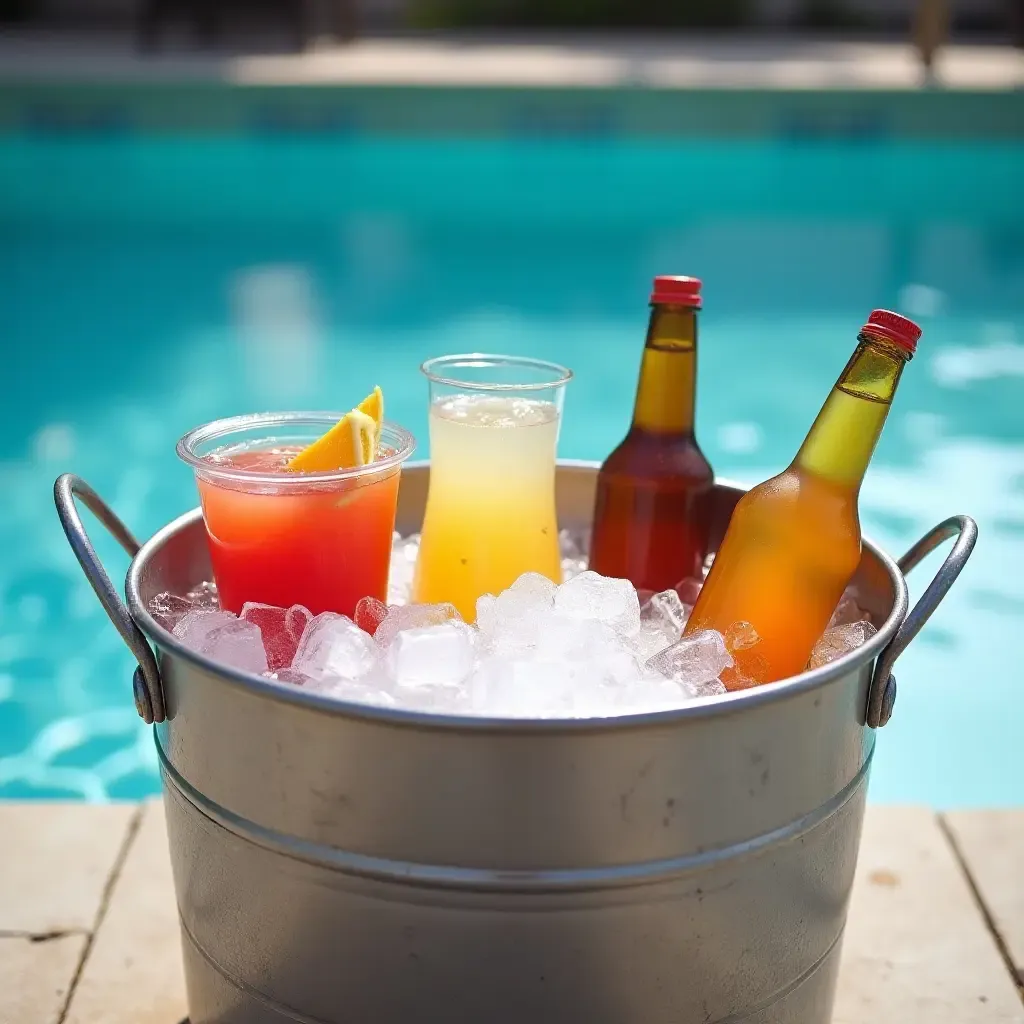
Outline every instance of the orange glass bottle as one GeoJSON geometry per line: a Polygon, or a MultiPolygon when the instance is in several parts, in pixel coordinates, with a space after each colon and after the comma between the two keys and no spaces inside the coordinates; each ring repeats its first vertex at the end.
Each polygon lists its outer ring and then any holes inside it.
{"type": "Polygon", "coordinates": [[[909,320],[892,312],[875,310],[860,333],[857,348],[813,424],[794,461],[785,471],[747,492],[737,504],[711,570],[687,624],[685,634],[710,628],[725,633],[738,622],[751,624],[761,640],[737,656],[737,671],[722,679],[730,689],[783,679],[801,672],[857,568],[861,554],[861,533],[858,512],[858,492],[887,416],[904,367],[913,354],[922,330],[909,320]]]}
{"type": "Polygon", "coordinates": [[[712,468],[696,443],[694,428],[698,312],[701,307],[701,283],[697,278],[657,276],[650,301],[652,308],[643,355],[632,422],[627,436],[605,461],[598,477],[589,567],[605,576],[629,579],[636,588],[657,591],[669,589],[686,577],[699,576],[708,545],[712,468]]]}

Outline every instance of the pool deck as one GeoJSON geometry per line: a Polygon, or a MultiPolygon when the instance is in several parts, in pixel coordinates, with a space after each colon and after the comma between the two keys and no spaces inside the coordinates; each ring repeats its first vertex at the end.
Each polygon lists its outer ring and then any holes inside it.
{"type": "Polygon", "coordinates": [[[721,89],[914,91],[932,87],[957,91],[1011,91],[1024,86],[1024,53],[1006,44],[950,44],[938,52],[933,81],[927,82],[915,49],[908,42],[855,40],[768,34],[741,36],[709,36],[678,34],[459,35],[448,33],[399,37],[366,37],[346,45],[322,45],[299,53],[207,52],[172,47],[150,56],[137,51],[129,34],[91,35],[0,32],[0,81],[53,82],[81,81],[124,84],[211,83],[257,86],[431,86],[541,88],[649,88],[666,90],[721,89]]]}
{"type": "MultiPolygon", "coordinates": [[[[178,931],[162,805],[156,800],[140,805],[0,803],[0,830],[6,838],[0,852],[0,1024],[179,1024],[186,1014],[178,931]]],[[[1024,1024],[1024,810],[933,812],[924,808],[869,806],[844,947],[834,1024],[1024,1024]]]]}

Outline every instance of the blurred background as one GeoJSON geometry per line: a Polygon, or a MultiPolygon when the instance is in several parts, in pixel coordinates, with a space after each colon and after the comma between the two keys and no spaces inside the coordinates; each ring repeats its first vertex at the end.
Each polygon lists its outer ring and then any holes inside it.
{"type": "Polygon", "coordinates": [[[1019,6],[1014,0],[950,0],[916,9],[913,0],[647,0],[641,4],[620,0],[206,0],[1,0],[0,14],[7,23],[58,28],[101,29],[139,28],[148,42],[162,30],[164,21],[193,29],[206,42],[242,41],[258,34],[272,47],[303,46],[317,36],[345,36],[361,31],[444,30],[470,27],[599,29],[657,28],[750,31],[776,30],[905,35],[912,23],[926,21],[958,34],[975,33],[995,38],[1018,30],[1019,6]]]}
{"type": "MultiPolygon", "coordinates": [[[[142,538],[197,503],[190,472],[174,458],[175,440],[194,424],[229,414],[280,408],[347,409],[379,382],[391,417],[413,429],[426,458],[426,387],[416,368],[428,356],[473,349],[535,354],[572,366],[560,454],[600,461],[626,431],[643,341],[651,276],[663,272],[704,278],[697,436],[719,474],[755,483],[789,461],[874,306],[914,316],[925,329],[861,495],[865,531],[896,556],[952,512],[975,516],[982,536],[967,570],[898,666],[899,703],[879,742],[870,798],[954,806],[1024,802],[1024,693],[1016,636],[1024,609],[1024,116],[1020,3],[1009,0],[351,0],[232,2],[173,0],[0,0],[0,330],[5,352],[0,426],[0,797],[134,798],[159,788],[152,740],[130,702],[131,659],[75,564],[52,508],[51,483],[66,469],[84,476],[142,538]]],[[[116,580],[127,561],[109,539],[96,544],[116,580]]],[[[944,551],[914,571],[910,591],[919,595],[944,551]]]]}

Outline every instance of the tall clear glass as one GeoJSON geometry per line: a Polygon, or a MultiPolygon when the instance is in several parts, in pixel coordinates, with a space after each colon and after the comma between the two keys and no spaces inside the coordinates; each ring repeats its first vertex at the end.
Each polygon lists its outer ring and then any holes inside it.
{"type": "Polygon", "coordinates": [[[466,621],[474,621],[477,597],[506,589],[523,573],[533,571],[560,583],[561,573],[555,503],[556,448],[566,385],[573,375],[566,367],[540,360],[505,355],[467,354],[433,358],[420,367],[429,382],[430,481],[420,549],[414,577],[413,595],[415,602],[452,602],[466,621]]]}

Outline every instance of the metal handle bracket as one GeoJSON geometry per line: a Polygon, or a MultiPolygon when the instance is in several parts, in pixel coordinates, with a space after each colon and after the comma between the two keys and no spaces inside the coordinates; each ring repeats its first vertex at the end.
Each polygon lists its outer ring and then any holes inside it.
{"type": "Polygon", "coordinates": [[[133,559],[140,547],[139,543],[112,510],[85,481],[71,474],[63,474],[54,483],[54,498],[58,515],[67,538],[89,582],[106,611],[138,662],[133,678],[133,693],[137,712],[147,724],[165,722],[165,704],[155,656],[147,640],[130,615],[123,601],[113,586],[89,539],[75,500],[80,499],[133,559]]]}
{"type": "Polygon", "coordinates": [[[896,695],[896,683],[892,671],[895,662],[929,619],[964,567],[974,548],[978,533],[976,522],[966,515],[956,515],[937,525],[908,550],[898,562],[899,571],[906,575],[941,543],[952,537],[956,537],[956,542],[924,593],[903,621],[894,637],[883,650],[876,661],[869,688],[865,723],[872,728],[879,728],[885,725],[891,717],[896,695]]]}

